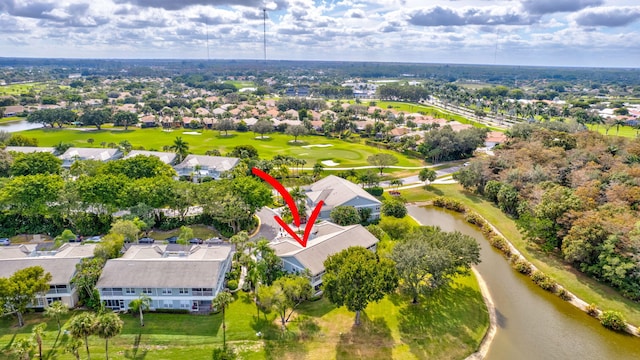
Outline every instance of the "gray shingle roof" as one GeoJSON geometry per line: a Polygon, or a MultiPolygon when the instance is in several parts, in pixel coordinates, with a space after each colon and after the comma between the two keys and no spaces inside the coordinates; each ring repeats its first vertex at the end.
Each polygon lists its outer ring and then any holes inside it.
{"type": "Polygon", "coordinates": [[[115,157],[119,150],[111,148],[76,148],[72,147],[67,150],[64,154],[60,155],[61,160],[72,160],[77,157],[81,159],[89,159],[94,160],[105,161],[110,160],[115,157]]]}
{"type": "Polygon", "coordinates": [[[310,270],[312,275],[316,275],[325,270],[323,264],[327,257],[353,246],[361,246],[365,248],[369,248],[377,243],[378,239],[362,226],[358,224],[344,227],[328,222],[323,222],[315,225],[313,231],[317,231],[317,237],[308,241],[307,247],[303,248],[293,239],[287,238],[283,241],[270,244],[278,256],[282,258],[293,257],[306,268],[310,270]]]}
{"type": "Polygon", "coordinates": [[[81,260],[81,258],[56,258],[50,257],[42,258],[34,257],[32,258],[12,259],[2,260],[0,263],[0,277],[9,277],[19,270],[34,266],[41,266],[45,272],[51,273],[52,277],[50,284],[68,284],[76,271],[76,266],[81,260]]]}
{"type": "Polygon", "coordinates": [[[139,155],[148,156],[153,156],[157,157],[166,164],[172,164],[176,158],[177,154],[169,152],[144,151],[142,150],[133,150],[127,154],[123,159],[128,159],[139,155]]]}
{"type": "Polygon", "coordinates": [[[220,172],[226,171],[230,170],[236,166],[240,160],[239,158],[198,155],[188,155],[181,163],[175,166],[176,169],[189,168],[193,168],[198,165],[205,167],[209,169],[215,169],[220,172]]]}
{"type": "Polygon", "coordinates": [[[380,201],[359,186],[349,181],[333,175],[330,175],[310,185],[307,189],[307,196],[315,203],[321,200],[323,200],[327,209],[339,206],[357,197],[360,197],[368,200],[374,203],[380,204],[380,201]]]}

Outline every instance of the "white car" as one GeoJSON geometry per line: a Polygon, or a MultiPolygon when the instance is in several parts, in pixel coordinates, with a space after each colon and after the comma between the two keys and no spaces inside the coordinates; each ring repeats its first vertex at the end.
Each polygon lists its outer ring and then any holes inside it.
{"type": "Polygon", "coordinates": [[[7,246],[11,244],[10,240],[8,239],[10,238],[0,238],[0,245],[5,246],[7,246]]]}

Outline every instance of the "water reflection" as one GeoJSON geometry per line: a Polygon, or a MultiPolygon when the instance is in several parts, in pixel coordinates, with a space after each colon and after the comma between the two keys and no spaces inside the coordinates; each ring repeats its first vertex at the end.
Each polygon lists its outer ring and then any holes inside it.
{"type": "Polygon", "coordinates": [[[640,359],[640,339],[628,335],[620,334],[607,330],[596,321],[566,302],[534,285],[528,278],[512,270],[503,256],[489,246],[479,230],[467,223],[460,216],[438,209],[409,206],[409,214],[425,225],[436,225],[447,231],[458,231],[476,238],[481,246],[481,263],[476,268],[484,279],[494,300],[498,317],[498,329],[486,359],[533,359],[640,359]]]}

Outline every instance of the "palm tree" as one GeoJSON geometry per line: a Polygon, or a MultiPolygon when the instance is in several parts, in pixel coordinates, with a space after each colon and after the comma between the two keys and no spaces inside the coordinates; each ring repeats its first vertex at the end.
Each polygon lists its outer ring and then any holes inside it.
{"type": "Polygon", "coordinates": [[[318,178],[324,170],[324,169],[323,165],[319,162],[316,162],[313,167],[313,175],[314,179],[318,178]]]}
{"type": "Polygon", "coordinates": [[[97,318],[96,331],[98,336],[105,339],[105,348],[106,360],[110,359],[109,358],[108,351],[108,342],[110,338],[114,337],[119,334],[122,330],[123,326],[123,322],[117,314],[111,312],[109,313],[105,313],[101,315],[97,318]]]}
{"type": "Polygon", "coordinates": [[[222,320],[223,338],[223,348],[226,348],[226,333],[225,312],[225,308],[234,300],[232,294],[226,291],[221,292],[213,299],[212,304],[216,309],[220,309],[222,312],[223,322],[222,320]]]}
{"type": "Polygon", "coordinates": [[[60,301],[55,301],[47,306],[45,309],[44,314],[47,317],[55,319],[57,323],[58,329],[58,335],[61,331],[61,323],[60,318],[68,313],[68,308],[60,301]]]}
{"type": "Polygon", "coordinates": [[[176,137],[173,144],[170,148],[172,150],[178,155],[179,159],[178,161],[181,162],[185,158],[188,153],[189,149],[189,145],[187,142],[183,141],[181,137],[176,137]]]}
{"type": "Polygon", "coordinates": [[[395,186],[396,186],[396,191],[398,191],[399,187],[403,184],[403,180],[401,179],[394,179],[390,181],[390,185],[395,186]]]}
{"type": "Polygon", "coordinates": [[[38,347],[39,356],[39,360],[43,358],[42,353],[42,343],[43,339],[45,336],[44,330],[46,329],[47,324],[45,323],[41,323],[37,325],[32,329],[32,337],[38,347]]]}
{"type": "Polygon", "coordinates": [[[66,342],[65,347],[65,352],[72,353],[74,356],[76,360],[80,360],[79,348],[82,346],[82,341],[79,339],[75,338],[71,338],[66,342]]]}
{"type": "Polygon", "coordinates": [[[16,355],[18,359],[23,360],[23,359],[30,360],[30,354],[34,347],[34,343],[33,343],[32,339],[26,338],[22,338],[17,340],[11,344],[11,352],[16,355]]]}
{"type": "Polygon", "coordinates": [[[88,337],[95,333],[96,322],[96,318],[95,314],[88,312],[84,312],[73,317],[70,321],[69,326],[69,330],[73,338],[83,339],[87,353],[87,359],[90,360],[90,355],[88,343],[88,337]]]}
{"type": "Polygon", "coordinates": [[[135,312],[139,312],[140,325],[144,328],[144,323],[143,312],[144,310],[148,310],[150,307],[151,302],[151,298],[145,294],[141,294],[138,298],[134,300],[129,303],[129,307],[135,312]]]}

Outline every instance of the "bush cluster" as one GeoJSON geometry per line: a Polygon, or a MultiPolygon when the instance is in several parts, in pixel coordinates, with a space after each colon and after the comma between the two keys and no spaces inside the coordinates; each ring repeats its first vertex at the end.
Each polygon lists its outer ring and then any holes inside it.
{"type": "Polygon", "coordinates": [[[443,208],[461,213],[467,212],[467,208],[459,201],[453,199],[449,199],[445,197],[437,197],[433,199],[433,204],[434,206],[443,208]]]}
{"type": "Polygon", "coordinates": [[[556,284],[554,280],[549,277],[549,276],[538,270],[536,270],[532,272],[530,276],[533,282],[542,288],[543,289],[552,292],[556,289],[556,284]]]}
{"type": "Polygon", "coordinates": [[[597,317],[599,313],[596,304],[592,303],[593,304],[588,305],[585,310],[586,310],[587,314],[593,317],[597,317]]]}
{"type": "Polygon", "coordinates": [[[565,289],[563,288],[559,288],[556,294],[563,300],[565,301],[569,301],[572,299],[572,295],[565,289]]]}
{"type": "Polygon", "coordinates": [[[238,287],[238,281],[236,280],[229,280],[227,283],[227,288],[231,291],[235,291],[238,287]]]}
{"type": "Polygon", "coordinates": [[[515,254],[514,254],[512,255],[511,256],[511,264],[514,269],[519,272],[526,275],[530,275],[532,270],[531,264],[526,260],[515,254]]]}
{"type": "Polygon", "coordinates": [[[617,331],[622,331],[626,329],[626,321],[621,313],[616,311],[612,311],[604,311],[600,316],[600,320],[602,325],[607,328],[617,331]]]}
{"type": "Polygon", "coordinates": [[[382,187],[376,186],[374,187],[365,188],[364,190],[374,196],[382,196],[384,190],[382,187]]]}

